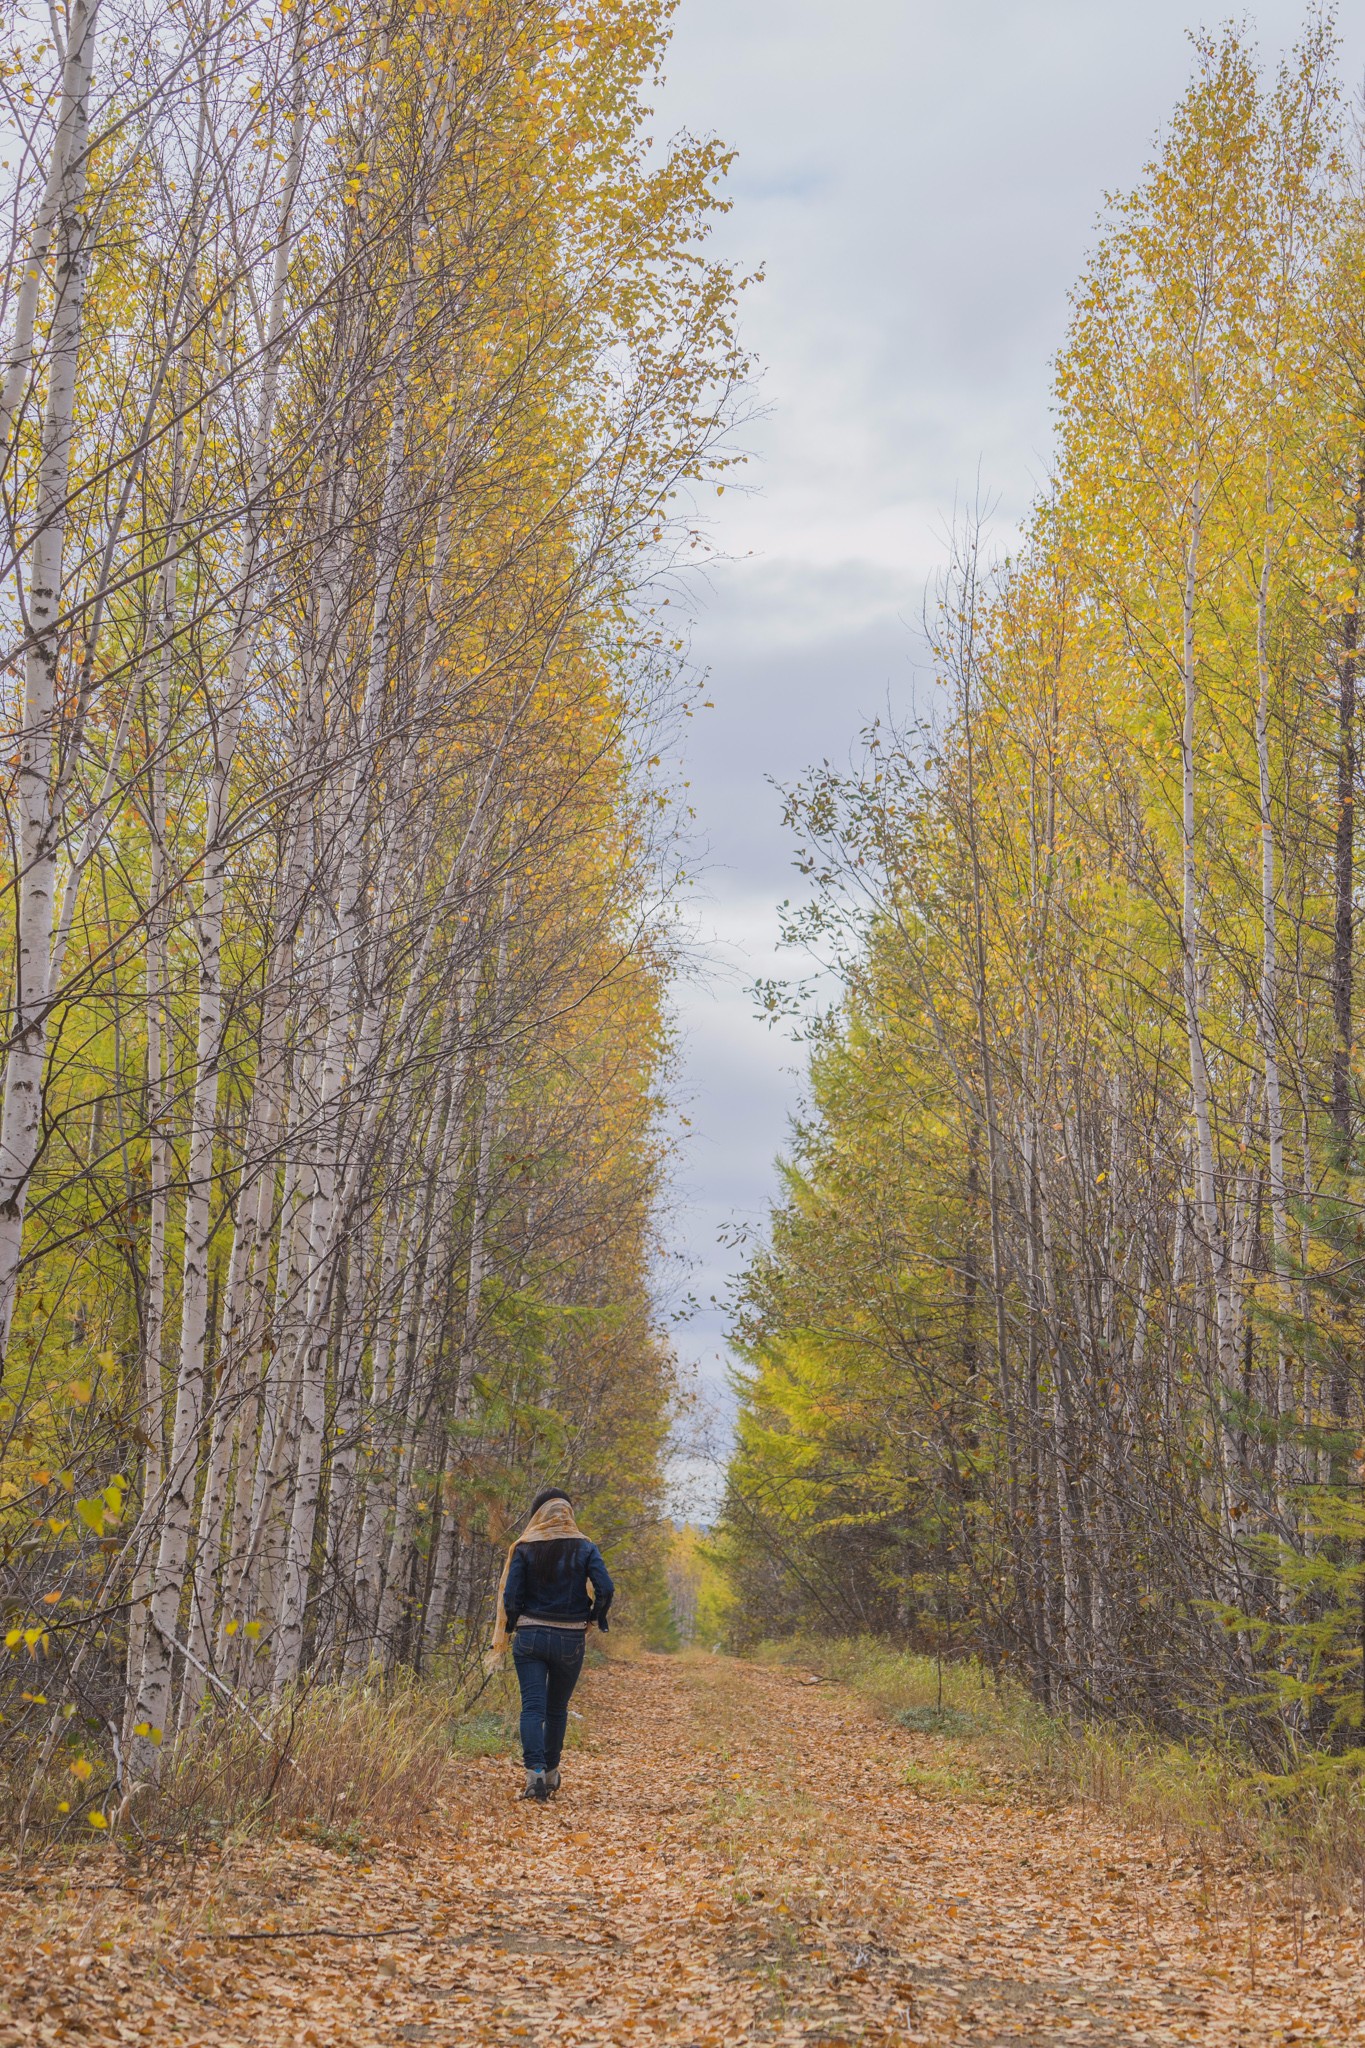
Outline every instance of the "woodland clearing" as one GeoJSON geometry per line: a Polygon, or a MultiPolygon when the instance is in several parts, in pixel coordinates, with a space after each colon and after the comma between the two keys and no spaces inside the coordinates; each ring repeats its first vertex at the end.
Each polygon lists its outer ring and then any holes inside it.
{"type": "Polygon", "coordinates": [[[545,1808],[518,1803],[510,1758],[458,1759],[447,1808],[407,1842],[345,1853],[313,1839],[244,1843],[190,1867],[126,1875],[104,1850],[3,1898],[4,2048],[35,2042],[235,2044],[562,2043],[991,2043],[1341,2043],[1365,2038],[1365,1959],[1358,1924],[1305,1906],[1282,1880],[1109,1813],[1040,1800],[1037,1784],[969,1756],[969,1744],[889,1724],[844,1687],[795,1671],[697,1654],[619,1658],[585,1680],[561,1799],[545,1808]]]}

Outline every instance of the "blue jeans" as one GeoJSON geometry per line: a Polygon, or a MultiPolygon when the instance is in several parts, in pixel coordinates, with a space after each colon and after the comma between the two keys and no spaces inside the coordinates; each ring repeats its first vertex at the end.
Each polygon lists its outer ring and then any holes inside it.
{"type": "Polygon", "coordinates": [[[521,1693],[520,1736],[526,1770],[537,1772],[553,1770],[559,1765],[567,1727],[568,1703],[581,1671],[585,1649],[584,1632],[523,1625],[514,1632],[513,1655],[521,1693]]]}

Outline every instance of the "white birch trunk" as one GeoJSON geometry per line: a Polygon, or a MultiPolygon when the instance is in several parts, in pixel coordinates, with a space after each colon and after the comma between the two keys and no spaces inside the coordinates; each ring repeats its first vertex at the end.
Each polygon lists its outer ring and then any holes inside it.
{"type": "MultiPolygon", "coordinates": [[[[54,745],[59,719],[57,700],[66,510],[88,257],[87,226],[82,212],[87,186],[88,97],[93,73],[98,0],[73,0],[52,174],[51,231],[57,246],[55,297],[50,329],[48,379],[37,478],[28,592],[23,714],[17,782],[18,878],[15,938],[15,991],[0,1113],[0,1362],[7,1351],[19,1268],[27,1195],[40,1133],[56,891],[59,822],[53,808],[54,745]]],[[[32,332],[32,312],[20,344],[23,360],[11,359],[6,380],[22,390],[32,332]]]]}
{"type": "Polygon", "coordinates": [[[398,1461],[393,1504],[393,1522],[370,1659],[389,1662],[399,1618],[399,1604],[405,1579],[408,1553],[416,1522],[415,1474],[422,1433],[421,1423],[430,1393],[429,1375],[424,1372],[426,1334],[425,1285],[430,1252],[437,1171],[448,1129],[450,1114],[450,1092],[447,1084],[446,1099],[431,1118],[423,1150],[421,1187],[414,1207],[417,1230],[409,1252],[408,1281],[400,1330],[404,1356],[399,1378],[403,1385],[398,1461]]]}
{"type": "MultiPolygon", "coordinates": [[[[1270,553],[1267,540],[1259,583],[1257,612],[1258,678],[1256,737],[1260,810],[1262,942],[1260,1022],[1264,1067],[1270,1211],[1277,1300],[1282,1316],[1288,1320],[1293,1310],[1285,1165],[1284,1122],[1279,1055],[1278,956],[1277,886],[1269,737],[1270,676],[1267,643],[1267,617],[1270,553]]],[[[1276,1338],[1276,1403],[1286,1405],[1287,1368],[1282,1331],[1276,1338]]],[[[1286,1480],[1284,1443],[1276,1445],[1277,1492],[1282,1492],[1286,1480]]]]}
{"type": "Polygon", "coordinates": [[[1182,983],[1196,1140],[1195,1171],[1198,1215],[1214,1291],[1215,1334],[1219,1374],[1225,1383],[1232,1376],[1229,1351],[1232,1335],[1230,1277],[1217,1197],[1210,1086],[1202,1021],[1200,917],[1196,822],[1196,756],[1198,689],[1195,622],[1202,523],[1201,488],[1196,478],[1191,497],[1191,527],[1186,553],[1182,600],[1182,666],[1183,710],[1181,732],[1182,801],[1182,983]]]}
{"type": "MultiPolygon", "coordinates": [[[[167,877],[166,845],[167,817],[166,755],[169,743],[171,660],[176,614],[175,514],[178,508],[178,463],[173,466],[172,511],[155,620],[158,641],[152,731],[149,832],[150,841],[149,908],[144,990],[150,1183],[147,1268],[142,1354],[143,1518],[148,1526],[159,1511],[165,1464],[165,1405],[163,1381],[166,1295],[166,1245],[170,1180],[173,1167],[169,1070],[172,1049],[168,1006],[167,877]]],[[[125,1679],[128,1707],[125,1747],[131,1742],[131,1720],[144,1657],[152,1552],[145,1543],[132,1583],[125,1679]]]]}
{"type": "MultiPolygon", "coordinates": [[[[345,1668],[352,1676],[366,1670],[379,1604],[386,1494],[381,1459],[384,1450],[377,1427],[372,1432],[366,1465],[363,1517],[358,1544],[354,1592],[354,1613],[348,1628],[345,1668]]],[[[400,1203],[395,1195],[386,1203],[380,1250],[376,1329],[372,1364],[371,1407],[376,1412],[387,1404],[390,1394],[389,1380],[398,1250],[401,1228],[400,1203]]]]}
{"type": "Polygon", "coordinates": [[[88,96],[93,75],[94,43],[100,0],[80,0],[72,7],[62,80],[61,101],[46,183],[32,229],[30,246],[15,303],[13,339],[5,359],[4,381],[0,393],[0,458],[6,467],[12,452],[15,420],[31,375],[33,340],[44,272],[55,233],[60,237],[73,206],[79,206],[86,182],[85,154],[88,138],[88,96]]]}

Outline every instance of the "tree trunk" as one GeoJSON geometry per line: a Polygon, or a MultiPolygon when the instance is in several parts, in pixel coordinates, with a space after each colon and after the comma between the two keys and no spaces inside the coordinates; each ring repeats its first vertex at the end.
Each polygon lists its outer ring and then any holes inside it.
{"type": "MultiPolygon", "coordinates": [[[[61,721],[57,685],[62,637],[63,558],[78,365],[88,264],[88,227],[83,211],[87,187],[88,97],[92,81],[99,0],[73,0],[51,181],[57,261],[49,342],[48,388],[41,435],[27,604],[23,730],[17,779],[18,885],[15,937],[15,995],[0,1114],[0,1363],[8,1351],[29,1185],[40,1136],[55,909],[59,822],[52,807],[55,746],[61,721]]],[[[29,335],[17,344],[24,361],[12,355],[7,380],[22,386],[33,321],[29,314],[29,335]]]]}

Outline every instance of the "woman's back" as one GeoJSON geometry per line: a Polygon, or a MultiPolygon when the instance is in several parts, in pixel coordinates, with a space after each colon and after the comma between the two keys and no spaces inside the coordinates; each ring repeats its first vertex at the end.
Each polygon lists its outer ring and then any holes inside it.
{"type": "Polygon", "coordinates": [[[604,1628],[613,1586],[597,1546],[582,1534],[520,1541],[514,1549],[504,1595],[509,1625],[515,1628],[521,1620],[585,1625],[596,1619],[604,1628]]]}

